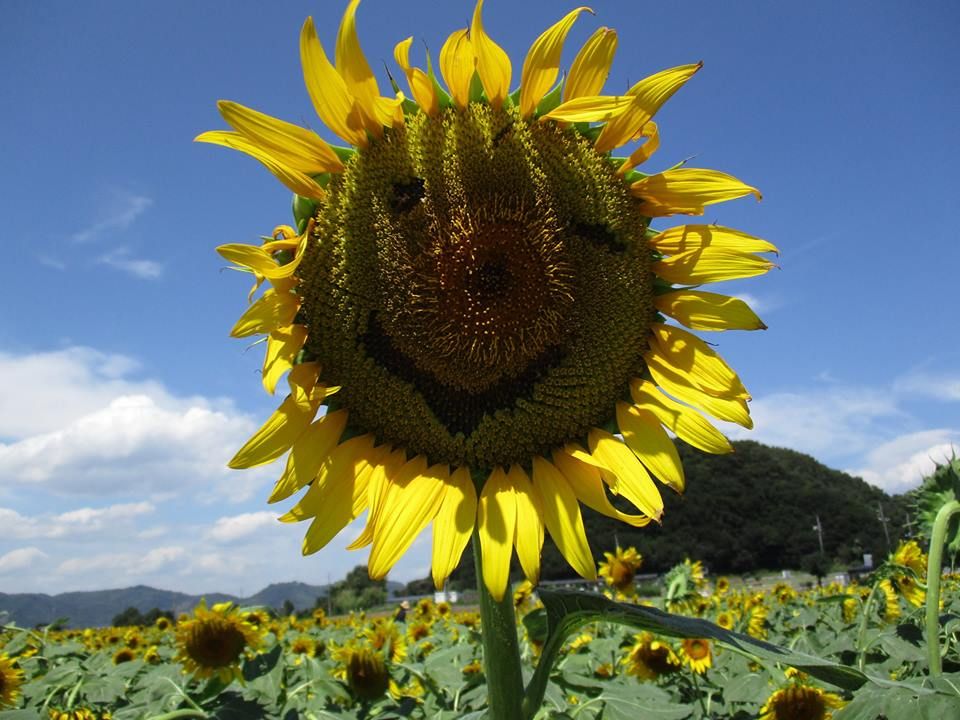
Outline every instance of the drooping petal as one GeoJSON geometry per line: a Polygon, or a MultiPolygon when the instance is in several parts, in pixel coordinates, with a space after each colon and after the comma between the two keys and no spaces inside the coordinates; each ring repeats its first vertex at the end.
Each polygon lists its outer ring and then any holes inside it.
{"type": "Polygon", "coordinates": [[[591,430],[588,436],[591,454],[610,470],[601,473],[613,492],[622,495],[648,516],[659,521],[663,513],[663,501],[658,489],[643,466],[631,450],[622,442],[608,432],[596,428],[591,430]]]}
{"type": "Polygon", "coordinates": [[[339,158],[325,141],[312,131],[259,112],[240,104],[228,101],[218,101],[218,108],[225,121],[238,132],[288,166],[307,175],[314,175],[326,172],[341,172],[344,166],[339,158]]]}
{"type": "Polygon", "coordinates": [[[576,98],[600,94],[609,73],[617,46],[617,33],[612,29],[602,26],[588,39],[576,56],[564,85],[562,100],[565,102],[576,98]]]}
{"type": "Polygon", "coordinates": [[[693,446],[711,454],[725,454],[734,451],[726,437],[697,412],[691,408],[681,404],[662,394],[654,384],[645,380],[634,380],[631,384],[631,396],[637,405],[652,412],[662,424],[678,437],[693,446]]]}
{"type": "Polygon", "coordinates": [[[626,94],[632,98],[630,106],[604,126],[595,144],[596,151],[602,153],[607,152],[627,143],[636,138],[646,123],[650,121],[664,103],[702,67],[702,62],[664,70],[642,80],[632,87],[626,94]]]}
{"type": "Polygon", "coordinates": [[[579,500],[589,507],[598,512],[636,527],[643,527],[650,523],[651,518],[641,514],[636,515],[625,513],[615,508],[608,498],[600,470],[596,465],[578,458],[585,456],[589,458],[589,454],[582,450],[574,456],[566,449],[553,451],[553,464],[562,473],[579,500]]]}
{"type": "Polygon", "coordinates": [[[227,260],[243,267],[248,268],[258,275],[273,281],[291,278],[298,268],[307,244],[306,239],[309,235],[309,230],[312,225],[312,220],[307,232],[299,239],[296,254],[290,262],[280,265],[266,249],[271,245],[270,243],[260,246],[236,243],[222,245],[217,247],[216,251],[227,260]]]}
{"type": "Polygon", "coordinates": [[[439,113],[439,97],[430,76],[419,68],[412,67],[409,60],[409,51],[413,40],[412,36],[397,44],[394,51],[395,60],[405,73],[412,94],[416,102],[427,115],[434,117],[439,113]]]}
{"type": "Polygon", "coordinates": [[[682,167],[670,170],[638,180],[631,185],[631,193],[643,202],[641,210],[646,216],[657,217],[679,214],[703,215],[705,206],[738,198],[751,193],[759,200],[763,198],[758,190],[727,174],[714,170],[682,167]]]}
{"type": "Polygon", "coordinates": [[[593,12],[590,8],[583,6],[573,10],[539,36],[532,45],[526,56],[521,74],[520,97],[520,109],[521,117],[525,118],[531,115],[544,95],[553,85],[559,73],[559,65],[564,42],[578,15],[584,11],[593,12]]]}
{"type": "Polygon", "coordinates": [[[520,465],[512,465],[508,473],[508,479],[513,486],[516,502],[516,519],[514,543],[519,561],[527,579],[534,585],[538,583],[540,578],[540,557],[544,536],[540,499],[534,493],[530,479],[520,465]]]}
{"type": "Polygon", "coordinates": [[[631,103],[630,96],[583,96],[566,101],[541,117],[541,121],[552,120],[563,122],[599,122],[608,120],[615,116],[631,103]]]}
{"type": "Polygon", "coordinates": [[[491,474],[482,488],[478,505],[478,525],[481,548],[481,565],[484,583],[495,600],[502,600],[507,588],[510,562],[515,534],[516,516],[516,501],[513,487],[502,468],[498,467],[491,474]]]}
{"type": "Polygon", "coordinates": [[[651,247],[664,254],[675,254],[704,249],[728,250],[749,253],[778,252],[777,247],[767,241],[749,235],[741,231],[716,225],[691,224],[673,227],[660,233],[648,241],[651,247]]]}
{"type": "Polygon", "coordinates": [[[240,448],[228,464],[229,468],[240,469],[255,467],[275,461],[286,452],[309,426],[318,408],[303,407],[297,403],[293,395],[289,395],[257,432],[240,448]]]}
{"type": "Polygon", "coordinates": [[[661,356],[648,353],[643,356],[648,368],[657,385],[681,401],[701,410],[718,419],[736,423],[748,429],[754,426],[745,400],[740,398],[722,398],[704,392],[696,382],[696,378],[688,373],[666,363],[661,356]]]}
{"type": "Polygon", "coordinates": [[[661,356],[665,362],[678,370],[695,378],[697,385],[705,392],[720,397],[749,399],[749,394],[739,377],[721,357],[700,338],[680,328],[655,322],[651,327],[653,341],[649,352],[661,356]]]}
{"type": "Polygon", "coordinates": [[[343,78],[329,61],[316,34],[312,17],[308,17],[301,31],[300,42],[301,60],[306,87],[317,114],[330,130],[351,144],[360,147],[366,147],[367,137],[362,116],[343,78]]]}
{"type": "Polygon", "coordinates": [[[356,10],[361,0],[350,0],[342,18],[337,37],[335,52],[335,63],[337,71],[343,79],[348,91],[359,105],[366,120],[367,129],[376,137],[382,136],[384,126],[392,126],[398,101],[394,99],[381,97],[378,84],[361,48],[356,28],[356,10]]]}
{"type": "Polygon", "coordinates": [[[647,161],[658,148],[660,143],[658,127],[655,122],[651,121],[645,124],[640,132],[639,136],[648,139],[644,143],[637,148],[618,169],[617,172],[621,176],[626,174],[629,170],[647,161]]]}
{"type": "Polygon", "coordinates": [[[317,475],[321,466],[339,442],[347,421],[347,411],[342,409],[327,414],[315,421],[304,431],[293,445],[283,475],[279,478],[268,500],[270,504],[287,498],[312,481],[317,475]]]}
{"type": "Polygon", "coordinates": [[[242,338],[257,334],[264,334],[281,327],[291,324],[299,307],[299,299],[291,293],[279,293],[270,288],[254,303],[241,316],[230,332],[231,337],[242,338]]]}
{"type": "Polygon", "coordinates": [[[476,69],[490,104],[494,109],[499,109],[508,95],[512,69],[511,62],[508,54],[487,35],[482,24],[482,12],[483,0],[477,0],[470,29],[470,38],[476,58],[476,69]]]}
{"type": "Polygon", "coordinates": [[[441,48],[439,59],[441,74],[454,101],[458,108],[465,109],[469,103],[470,85],[475,71],[476,61],[472,45],[466,28],[452,32],[441,48]]]}
{"type": "Polygon", "coordinates": [[[724,330],[751,330],[766,329],[766,326],[744,301],[738,298],[696,290],[680,290],[656,296],[654,300],[656,308],[661,312],[674,318],[686,326],[695,330],[717,331],[724,330]]]}
{"type": "Polygon", "coordinates": [[[384,577],[421,532],[434,520],[440,508],[449,479],[449,469],[447,465],[435,465],[422,472],[411,462],[406,465],[387,483],[374,533],[369,560],[369,573],[371,578],[379,579],[384,577]]]}
{"type": "Polygon", "coordinates": [[[241,134],[227,131],[208,131],[196,137],[195,141],[221,145],[244,153],[256,159],[264,165],[278,180],[295,193],[314,200],[323,200],[327,194],[314,180],[304,173],[289,166],[241,134]]]}
{"type": "Polygon", "coordinates": [[[616,407],[617,423],[626,444],[637,456],[644,465],[658,478],[677,492],[683,492],[685,484],[684,472],[675,446],[665,432],[656,416],[651,411],[619,401],[616,407]]]}
{"type": "Polygon", "coordinates": [[[731,250],[708,247],[700,250],[693,250],[670,256],[654,263],[652,269],[656,274],[669,282],[679,284],[699,284],[746,278],[763,275],[777,265],[758,255],[731,250]]]}
{"type": "MultiPolygon", "coordinates": [[[[539,498],[544,523],[546,527],[561,553],[574,570],[583,577],[589,580],[596,579],[596,567],[586,534],[576,494],[560,470],[543,457],[533,456],[533,487],[539,498]]],[[[598,472],[597,481],[601,483],[598,472]]]]}
{"type": "MultiPolygon", "coordinates": [[[[330,492],[338,492],[337,486],[349,485],[343,516],[350,516],[353,508],[352,499],[354,481],[368,465],[372,465],[383,451],[375,447],[375,439],[370,433],[351,438],[338,445],[321,465],[316,477],[298,503],[279,519],[283,522],[298,522],[314,517],[330,514],[333,509],[326,504],[330,499],[330,492]]],[[[339,532],[345,522],[334,533],[339,532]]]]}
{"type": "Polygon", "coordinates": [[[478,502],[476,492],[468,469],[462,466],[452,473],[444,491],[442,502],[433,524],[432,576],[437,590],[442,590],[446,580],[459,563],[466,545],[474,529],[478,502]]]}
{"type": "MultiPolygon", "coordinates": [[[[368,497],[365,504],[369,509],[367,521],[361,533],[346,549],[350,550],[357,550],[372,543],[375,525],[380,513],[382,504],[381,500],[385,493],[386,485],[407,462],[406,452],[398,449],[390,453],[374,467],[368,486],[368,497]]],[[[426,469],[426,461],[423,457],[423,468],[426,469]]]]}
{"type": "Polygon", "coordinates": [[[270,394],[274,394],[276,386],[282,376],[293,367],[294,360],[306,340],[307,330],[303,325],[291,325],[272,331],[267,337],[267,346],[262,371],[262,383],[265,390],[270,394]]]}

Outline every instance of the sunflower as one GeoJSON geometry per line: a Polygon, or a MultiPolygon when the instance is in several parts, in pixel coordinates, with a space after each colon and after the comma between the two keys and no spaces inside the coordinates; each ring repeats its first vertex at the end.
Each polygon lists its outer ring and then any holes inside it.
{"type": "Polygon", "coordinates": [[[891,579],[888,578],[881,581],[877,586],[883,596],[884,604],[881,611],[884,620],[888,622],[892,622],[898,619],[901,614],[901,610],[898,593],[891,579]]]}
{"type": "Polygon", "coordinates": [[[717,614],[716,621],[717,625],[727,630],[732,630],[735,624],[736,618],[733,612],[728,610],[723,610],[717,614]]]}
{"type": "Polygon", "coordinates": [[[348,686],[355,697],[362,700],[377,700],[387,692],[390,682],[390,676],[385,663],[381,655],[367,646],[346,647],[339,653],[344,666],[345,678],[348,686]]]}
{"type": "Polygon", "coordinates": [[[239,615],[231,603],[219,603],[208,609],[204,600],[194,610],[193,618],[180,621],[176,629],[177,654],[174,659],[184,665],[184,672],[192,673],[199,678],[219,677],[226,684],[240,676],[240,664],[248,649],[255,650],[260,644],[263,633],[239,615]]]}
{"type": "Polygon", "coordinates": [[[681,661],[671,647],[667,644],[654,638],[652,634],[645,632],[635,636],[635,643],[621,662],[625,667],[627,673],[643,680],[653,680],[661,675],[668,674],[678,671],[681,667],[681,661]]]}
{"type": "Polygon", "coordinates": [[[692,671],[698,674],[704,674],[708,668],[712,667],[712,649],[709,641],[705,639],[692,638],[688,638],[681,641],[679,656],[684,665],[688,666],[692,671]]]}
{"type": "Polygon", "coordinates": [[[833,716],[832,710],[842,707],[845,703],[839,696],[816,687],[802,683],[795,683],[775,691],[767,700],[760,711],[759,720],[830,720],[833,716]]]}
{"type": "Polygon", "coordinates": [[[134,650],[128,647],[124,647],[116,651],[113,655],[112,660],[114,665],[117,665],[130,662],[136,659],[136,654],[134,650]]]}
{"type": "Polygon", "coordinates": [[[269,500],[280,501],[308,488],[283,521],[310,521],[302,552],[316,553],[366,510],[366,527],[350,548],[370,547],[369,575],[382,579],[425,527],[433,523],[432,579],[442,588],[475,528],[480,540],[483,582],[498,601],[504,596],[514,547],[527,578],[536,583],[545,529],[574,569],[589,580],[597,576],[578,503],[637,527],[661,520],[664,502],[652,476],[679,493],[686,483],[677,452],[666,430],[708,453],[730,453],[730,442],[699,413],[751,427],[747,391],[737,375],[707,343],[667,319],[694,330],[759,329],[766,327],[742,300],[694,288],[709,282],[757,276],[774,265],[759,253],[776,252],[774,245],[730,228],[700,223],[652,230],[653,218],[702,214],[709,205],[760,192],[719,171],[680,166],[647,175],[636,170],[660,145],[655,112],[702,67],[696,62],[647,76],[621,95],[601,94],[618,40],[615,31],[601,27],[584,44],[561,82],[559,64],[564,40],[585,6],[571,11],[532,42],[514,92],[511,60],[486,32],[478,0],[470,27],[453,31],[439,53],[440,85],[428,57],[426,73],[411,62],[412,37],[398,43],[393,54],[412,95],[384,96],[359,44],[356,21],[359,0],[350,0],[339,27],[332,63],[308,18],[299,37],[305,87],[322,122],[351,147],[333,147],[311,131],[230,101],[217,105],[232,131],[206,131],[196,140],[227,146],[257,159],[294,193],[295,226],[279,225],[263,245],[229,244],[217,251],[267,288],[232,328],[234,337],[265,336],[263,386],[273,394],[286,373],[290,394],[229,463],[234,468],[256,467],[290,455],[269,500]],[[640,512],[627,514],[611,505],[607,490],[630,501],[640,512]]]}
{"type": "Polygon", "coordinates": [[[892,587],[898,594],[902,595],[907,602],[916,607],[922,606],[925,601],[925,589],[921,584],[926,577],[927,559],[914,539],[900,544],[890,559],[891,564],[905,569],[907,571],[895,570],[890,579],[892,587]]]}
{"type": "Polygon", "coordinates": [[[20,694],[20,689],[24,681],[24,675],[22,670],[17,667],[7,654],[0,654],[0,708],[5,707],[11,707],[15,705],[20,694]]]}
{"type": "Polygon", "coordinates": [[[636,587],[633,580],[643,561],[642,557],[633,546],[624,550],[617,546],[614,553],[604,552],[605,562],[601,563],[598,570],[598,574],[603,577],[607,585],[614,589],[620,595],[631,597],[636,594],[636,587]]]}

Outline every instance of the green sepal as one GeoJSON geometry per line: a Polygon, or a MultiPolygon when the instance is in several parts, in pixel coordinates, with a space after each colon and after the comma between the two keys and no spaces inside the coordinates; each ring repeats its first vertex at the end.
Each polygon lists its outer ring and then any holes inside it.
{"type": "Polygon", "coordinates": [[[440,110],[446,109],[454,106],[452,98],[440,84],[432,66],[432,62],[429,50],[426,51],[427,67],[427,72],[428,76],[432,82],[434,90],[438,97],[440,110]]]}
{"type": "Polygon", "coordinates": [[[487,98],[485,94],[483,86],[478,74],[475,70],[471,78],[468,96],[468,101],[471,102],[487,103],[487,98]]]}
{"type": "Polygon", "coordinates": [[[650,175],[633,169],[624,174],[624,179],[628,184],[632,184],[632,183],[651,176],[650,175]]]}
{"type": "Polygon", "coordinates": [[[401,106],[405,115],[412,116],[418,114],[421,110],[420,106],[414,101],[405,97],[404,96],[401,106]]]}
{"type": "Polygon", "coordinates": [[[581,135],[592,143],[595,143],[601,132],[604,126],[603,125],[591,126],[586,123],[577,123],[573,126],[581,135]]]}
{"type": "Polygon", "coordinates": [[[626,161],[627,163],[628,158],[622,157],[609,157],[608,160],[615,169],[619,169],[626,161]]]}
{"type": "Polygon", "coordinates": [[[340,160],[344,163],[349,162],[353,157],[357,151],[354,147],[345,147],[333,145],[330,145],[330,147],[340,160]]]}
{"type": "MultiPolygon", "coordinates": [[[[536,107],[535,112],[535,116],[540,117],[547,114],[559,106],[562,97],[563,81],[562,79],[542,98],[536,107]]],[[[517,93],[519,96],[519,89],[517,93]]]]}
{"type": "Polygon", "coordinates": [[[292,212],[298,232],[303,233],[306,229],[307,222],[316,214],[317,203],[313,200],[294,193],[292,203],[292,212]]]}
{"type": "MultiPolygon", "coordinates": [[[[538,590],[543,605],[547,628],[546,640],[535,672],[526,689],[523,704],[523,716],[532,719],[542,703],[553,665],[566,638],[585,625],[596,622],[607,622],[629,626],[670,637],[712,639],[735,651],[765,661],[794,667],[822,681],[849,690],[856,690],[868,682],[884,687],[908,687],[905,683],[869,676],[859,670],[808,654],[777,646],[744,634],[727,630],[705,620],[667,613],[656,608],[614,602],[600,595],[571,591],[556,591],[538,590]]],[[[535,629],[540,620],[532,620],[535,629]]]]}

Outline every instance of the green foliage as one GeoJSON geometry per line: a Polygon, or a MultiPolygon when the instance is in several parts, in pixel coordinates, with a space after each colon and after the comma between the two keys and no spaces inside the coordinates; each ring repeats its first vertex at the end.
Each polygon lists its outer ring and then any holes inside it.
{"type": "Polygon", "coordinates": [[[366,565],[357,565],[347,575],[345,579],[333,584],[329,589],[332,609],[335,614],[341,614],[361,610],[365,610],[385,603],[387,596],[385,580],[376,581],[369,578],[368,570],[366,565]]]}
{"type": "MultiPolygon", "coordinates": [[[[910,497],[921,533],[929,542],[933,529],[934,521],[941,507],[953,500],[960,500],[960,459],[954,455],[948,462],[936,465],[934,472],[925,478],[921,487],[911,492],[910,497]]],[[[960,549],[960,515],[955,515],[948,525],[946,537],[946,552],[951,561],[951,565],[955,565],[960,549]]]]}
{"type": "Polygon", "coordinates": [[[136,626],[153,626],[160,617],[165,617],[171,621],[175,619],[173,612],[157,608],[153,608],[145,613],[141,613],[137,608],[131,606],[114,616],[110,624],[115,627],[136,626]]]}

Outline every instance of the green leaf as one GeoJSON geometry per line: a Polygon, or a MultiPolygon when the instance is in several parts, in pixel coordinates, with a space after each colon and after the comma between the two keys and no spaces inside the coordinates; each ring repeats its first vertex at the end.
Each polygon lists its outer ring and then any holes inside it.
{"type": "Polygon", "coordinates": [[[258,655],[251,660],[246,661],[243,666],[243,676],[246,681],[251,681],[272,671],[276,666],[281,656],[283,648],[278,644],[268,652],[263,654],[258,655]]]}

